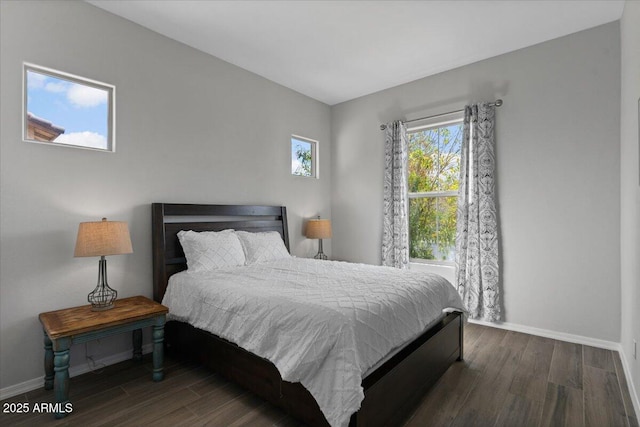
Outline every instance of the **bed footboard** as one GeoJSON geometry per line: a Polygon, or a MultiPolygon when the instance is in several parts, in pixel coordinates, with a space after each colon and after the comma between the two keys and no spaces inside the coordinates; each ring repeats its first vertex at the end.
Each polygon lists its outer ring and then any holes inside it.
{"type": "Polygon", "coordinates": [[[359,427],[366,426],[398,425],[411,414],[416,404],[424,394],[456,360],[462,360],[463,317],[461,313],[451,313],[441,321],[379,368],[364,379],[365,396],[360,409],[352,418],[350,425],[359,427]]]}
{"type": "MultiPolygon", "coordinates": [[[[397,425],[408,417],[421,397],[455,361],[462,359],[463,317],[461,313],[451,313],[364,379],[363,384],[365,396],[359,411],[352,416],[350,423],[351,427],[397,425]]],[[[282,408],[292,416],[311,426],[329,426],[312,395],[299,383],[292,383],[282,380],[277,369],[272,363],[212,334],[195,328],[185,323],[170,321],[165,328],[165,340],[168,352],[177,352],[195,358],[201,363],[240,385],[271,403],[282,408]]]]}

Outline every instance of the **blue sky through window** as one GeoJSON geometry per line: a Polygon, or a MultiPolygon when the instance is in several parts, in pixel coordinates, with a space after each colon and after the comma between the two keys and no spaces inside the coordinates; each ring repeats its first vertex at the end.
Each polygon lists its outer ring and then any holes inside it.
{"type": "Polygon", "coordinates": [[[26,70],[27,91],[26,110],[37,117],[52,123],[53,125],[64,129],[64,133],[58,136],[53,142],[96,148],[108,149],[109,110],[109,92],[106,90],[30,70],[26,70]]]}

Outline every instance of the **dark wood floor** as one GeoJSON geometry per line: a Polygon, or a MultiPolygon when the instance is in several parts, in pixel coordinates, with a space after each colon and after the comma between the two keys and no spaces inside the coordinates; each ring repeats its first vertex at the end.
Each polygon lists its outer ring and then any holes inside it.
{"type": "MultiPolygon", "coordinates": [[[[618,354],[611,351],[487,327],[468,324],[465,330],[465,361],[455,363],[424,397],[410,418],[400,423],[407,427],[440,426],[638,426],[618,354]]],[[[70,399],[73,404],[73,413],[65,419],[56,421],[51,414],[0,415],[0,425],[111,426],[119,425],[190,426],[206,425],[221,426],[302,426],[281,411],[199,366],[168,358],[165,365],[166,379],[158,384],[151,381],[151,364],[148,358],[145,363],[124,362],[105,368],[101,374],[89,373],[70,379],[70,399]]],[[[31,403],[53,401],[53,392],[40,389],[4,401],[31,403]]]]}

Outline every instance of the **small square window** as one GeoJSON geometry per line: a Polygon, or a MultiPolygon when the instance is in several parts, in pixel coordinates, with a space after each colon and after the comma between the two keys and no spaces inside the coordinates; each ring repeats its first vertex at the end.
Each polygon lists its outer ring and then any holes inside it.
{"type": "Polygon", "coordinates": [[[115,151],[115,86],[55,70],[30,64],[23,63],[23,141],[62,146],[86,148],[111,152],[115,151]]]}
{"type": "Polygon", "coordinates": [[[291,173],[294,175],[308,177],[317,177],[317,141],[293,135],[291,136],[291,173]]]}

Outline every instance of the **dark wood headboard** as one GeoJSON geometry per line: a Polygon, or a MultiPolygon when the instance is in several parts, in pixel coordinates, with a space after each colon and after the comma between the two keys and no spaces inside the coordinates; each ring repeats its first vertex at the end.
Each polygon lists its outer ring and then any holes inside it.
{"type": "Polygon", "coordinates": [[[184,254],[176,234],[182,230],[205,231],[218,231],[226,229],[242,230],[251,232],[276,231],[280,233],[288,251],[289,241],[286,208],[285,206],[230,205],[174,204],[166,203],[152,203],[153,285],[153,295],[155,301],[161,302],[166,290],[169,277],[174,274],[187,268],[184,254]]]}

